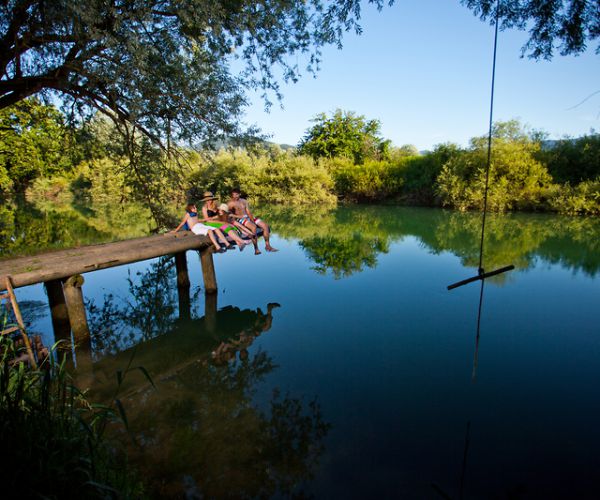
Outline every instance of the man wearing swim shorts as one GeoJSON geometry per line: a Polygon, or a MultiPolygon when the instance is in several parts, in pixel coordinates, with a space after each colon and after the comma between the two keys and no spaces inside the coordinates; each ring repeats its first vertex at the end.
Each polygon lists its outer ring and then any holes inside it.
{"type": "Polygon", "coordinates": [[[270,245],[270,233],[268,224],[259,218],[253,216],[246,199],[242,198],[240,189],[234,188],[231,192],[231,199],[227,204],[230,210],[230,213],[237,218],[240,223],[256,234],[256,228],[260,227],[263,232],[263,236],[265,241],[265,250],[269,252],[279,251],[270,245]]]}

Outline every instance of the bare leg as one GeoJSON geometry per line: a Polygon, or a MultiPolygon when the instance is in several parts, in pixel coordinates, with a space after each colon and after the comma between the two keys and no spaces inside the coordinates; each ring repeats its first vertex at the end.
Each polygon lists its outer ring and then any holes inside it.
{"type": "Polygon", "coordinates": [[[214,235],[214,231],[213,230],[209,230],[208,233],[207,233],[210,239],[216,250],[220,251],[220,247],[214,235]]]}
{"type": "Polygon", "coordinates": [[[256,235],[255,231],[252,231],[243,225],[236,221],[237,222],[233,222],[233,225],[244,235],[251,237],[256,236],[256,235]]]}
{"type": "Polygon", "coordinates": [[[261,254],[261,252],[258,247],[257,241],[257,237],[256,236],[252,236],[252,243],[254,247],[255,255],[257,255],[261,254]]]}
{"type": "Polygon", "coordinates": [[[270,236],[269,227],[265,222],[261,220],[257,224],[263,231],[263,237],[265,241],[265,249],[270,252],[274,252],[278,251],[278,250],[270,245],[270,241],[269,240],[270,236]]]}
{"type": "Polygon", "coordinates": [[[239,227],[244,233],[248,235],[252,238],[252,242],[254,247],[255,255],[261,254],[260,250],[259,250],[257,242],[256,229],[256,225],[249,221],[246,221],[247,226],[242,224],[238,222],[235,223],[236,227],[239,227]]]}
{"type": "Polygon", "coordinates": [[[213,231],[214,231],[220,241],[224,244],[226,248],[230,247],[231,245],[223,233],[220,229],[215,228],[213,231]]]}
{"type": "Polygon", "coordinates": [[[236,230],[231,230],[225,234],[230,238],[239,246],[240,252],[248,242],[243,240],[239,235],[238,235],[236,230]]]}

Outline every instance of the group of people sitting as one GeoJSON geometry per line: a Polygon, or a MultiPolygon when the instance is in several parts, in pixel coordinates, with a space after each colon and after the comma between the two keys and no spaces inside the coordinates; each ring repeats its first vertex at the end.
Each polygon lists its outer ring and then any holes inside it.
{"type": "Polygon", "coordinates": [[[203,204],[200,217],[196,205],[191,203],[186,206],[186,213],[181,222],[171,233],[181,230],[190,230],[195,234],[208,236],[217,251],[225,251],[234,243],[238,245],[240,251],[244,249],[246,245],[252,243],[254,247],[254,253],[257,255],[261,253],[258,247],[257,239],[261,231],[265,242],[265,250],[269,252],[277,252],[275,248],[270,245],[270,229],[267,223],[253,215],[246,199],[242,197],[240,189],[234,188],[231,192],[231,199],[226,203],[217,204],[217,199],[211,191],[204,192],[202,200],[203,204]]]}

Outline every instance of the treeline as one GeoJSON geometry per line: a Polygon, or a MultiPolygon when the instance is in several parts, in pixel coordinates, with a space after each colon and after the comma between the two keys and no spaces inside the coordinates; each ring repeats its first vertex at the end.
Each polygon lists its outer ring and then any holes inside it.
{"type": "MultiPolygon", "coordinates": [[[[157,219],[164,221],[170,212],[166,207],[196,199],[206,188],[226,197],[231,187],[240,186],[254,202],[297,204],[349,202],[379,202],[446,207],[464,211],[482,208],[487,157],[487,137],[474,137],[467,148],[452,144],[439,144],[432,151],[420,154],[412,145],[397,148],[379,137],[379,122],[337,110],[332,117],[319,114],[296,150],[287,150],[265,143],[251,147],[222,149],[217,154],[181,148],[174,154],[167,154],[142,137],[127,137],[107,120],[97,116],[75,125],[68,123],[65,116],[54,108],[32,99],[0,112],[0,191],[4,197],[23,192],[30,198],[61,199],[88,202],[143,201],[157,219]]],[[[582,137],[549,142],[542,133],[529,131],[517,121],[495,123],[487,207],[498,212],[522,210],[594,215],[600,214],[600,134],[593,132],[582,137]]]]}

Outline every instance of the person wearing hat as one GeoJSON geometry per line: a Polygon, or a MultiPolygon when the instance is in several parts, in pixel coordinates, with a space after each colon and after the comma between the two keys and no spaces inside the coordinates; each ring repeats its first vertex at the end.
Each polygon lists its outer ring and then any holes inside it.
{"type": "MultiPolygon", "coordinates": [[[[235,225],[229,222],[227,213],[223,211],[223,206],[227,209],[227,205],[223,204],[217,208],[217,215],[210,218],[200,219],[204,224],[219,230],[238,245],[240,251],[250,242],[242,239],[235,225]]],[[[205,211],[210,214],[209,208],[205,211]]],[[[203,206],[203,214],[205,212],[203,206]]]]}
{"type": "Polygon", "coordinates": [[[214,219],[223,222],[227,222],[235,228],[242,238],[250,239],[254,247],[254,251],[255,255],[259,255],[261,253],[258,247],[256,235],[249,229],[244,226],[234,217],[230,213],[228,205],[223,203],[218,206],[218,214],[214,219]]]}
{"type": "Polygon", "coordinates": [[[217,197],[214,196],[212,192],[206,190],[203,194],[203,198],[199,201],[203,202],[202,211],[203,218],[206,220],[216,217],[218,215],[217,202],[217,197]]]}
{"type": "Polygon", "coordinates": [[[217,251],[221,251],[221,248],[217,241],[216,237],[224,244],[225,248],[229,248],[231,245],[221,230],[217,228],[204,224],[199,221],[196,205],[191,203],[186,206],[186,213],[178,226],[169,233],[175,233],[181,229],[190,230],[193,234],[208,236],[213,245],[217,251]]]}

